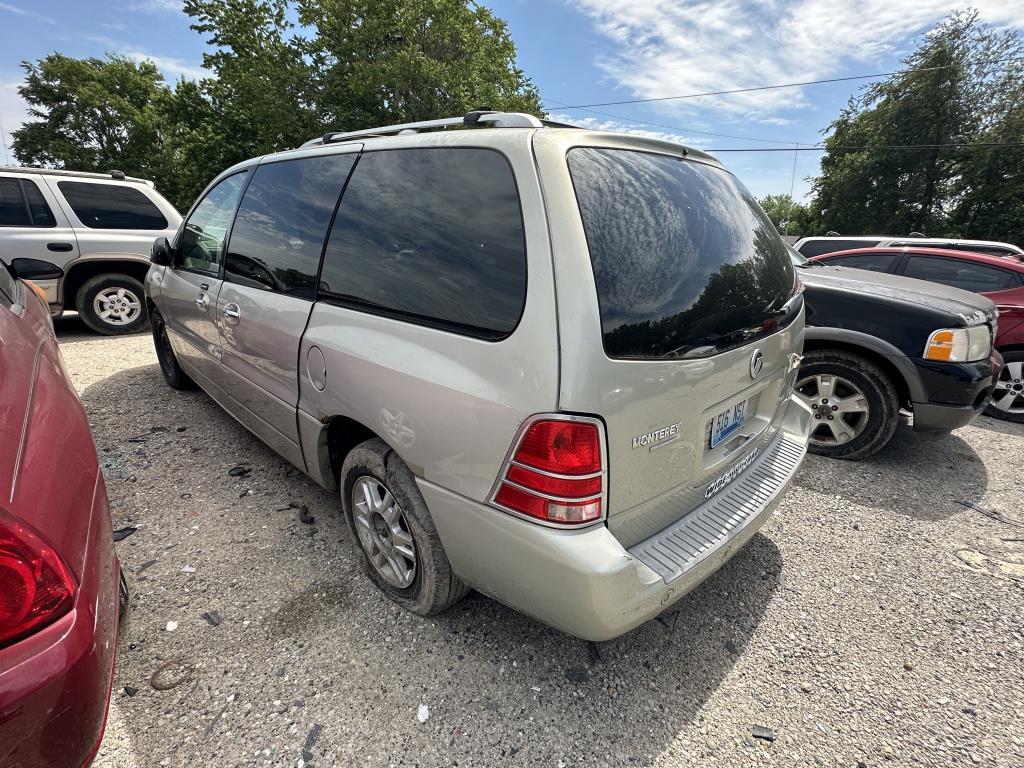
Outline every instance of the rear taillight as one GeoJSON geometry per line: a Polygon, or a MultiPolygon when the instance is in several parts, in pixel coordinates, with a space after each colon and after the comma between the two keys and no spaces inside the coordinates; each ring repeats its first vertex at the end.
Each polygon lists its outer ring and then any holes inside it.
{"type": "Polygon", "coordinates": [[[73,577],[61,558],[52,547],[26,523],[0,509],[0,648],[13,643],[51,623],[64,614],[72,607],[76,585],[73,577]]]}
{"type": "Polygon", "coordinates": [[[534,420],[521,434],[509,460],[504,468],[493,501],[498,507],[550,523],[572,525],[595,521],[602,518],[606,487],[606,476],[599,423],[588,419],[552,416],[534,420]]]}

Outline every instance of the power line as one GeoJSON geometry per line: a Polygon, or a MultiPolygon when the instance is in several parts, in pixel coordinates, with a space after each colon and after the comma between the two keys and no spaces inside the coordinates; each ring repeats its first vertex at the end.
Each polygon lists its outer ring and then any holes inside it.
{"type": "MultiPolygon", "coordinates": [[[[794,142],[789,141],[773,140],[747,136],[742,136],[720,133],[680,126],[675,126],[649,121],[639,120],[621,115],[604,112],[584,107],[571,107],[563,104],[559,109],[579,109],[594,114],[635,124],[651,126],[679,132],[700,134],[724,138],[777,144],[789,146],[794,142]]],[[[549,101],[557,105],[562,103],[550,98],[549,101]]]]}
{"type": "Polygon", "coordinates": [[[864,145],[858,146],[842,145],[829,147],[820,145],[771,148],[730,148],[704,149],[700,151],[712,153],[733,152],[794,152],[847,150],[852,151],[906,149],[976,148],[995,148],[1024,147],[1024,142],[959,142],[957,143],[905,145],[864,145]]]}
{"type": "MultiPolygon", "coordinates": [[[[888,72],[825,79],[758,86],[680,95],[573,105],[564,105],[562,109],[588,109],[593,107],[627,105],[697,98],[712,96],[728,95],[777,89],[843,82],[892,76],[898,74],[927,72],[957,67],[961,64],[950,64],[928,67],[899,70],[888,72]]],[[[1009,57],[1005,58],[978,62],[978,64],[995,63],[1003,63],[1009,61],[1022,61],[1024,57],[1009,57]]]]}

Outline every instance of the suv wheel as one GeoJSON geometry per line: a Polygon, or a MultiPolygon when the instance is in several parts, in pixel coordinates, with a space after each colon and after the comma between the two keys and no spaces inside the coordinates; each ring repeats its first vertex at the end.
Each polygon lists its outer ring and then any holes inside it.
{"type": "Polygon", "coordinates": [[[166,324],[159,312],[154,309],[151,316],[151,323],[155,349],[162,374],[170,387],[177,390],[193,389],[196,383],[181,369],[169,340],[166,328],[166,324]]]}
{"type": "Polygon", "coordinates": [[[145,305],[143,284],[129,275],[109,273],[95,276],[84,283],[78,291],[76,298],[76,307],[82,320],[93,330],[104,335],[113,335],[134,333],[143,330],[148,320],[145,305]]]}
{"type": "Polygon", "coordinates": [[[986,415],[996,418],[1017,423],[1024,423],[1024,351],[1012,351],[1003,353],[1004,365],[997,380],[991,400],[985,410],[986,415]]]}
{"type": "Polygon", "coordinates": [[[452,571],[428,510],[411,472],[398,456],[380,439],[372,439],[357,446],[348,454],[341,469],[340,482],[343,509],[354,539],[360,547],[366,572],[379,589],[395,602],[413,613],[426,616],[441,612],[462,598],[470,590],[452,571]]]}
{"type": "Polygon", "coordinates": [[[797,394],[811,407],[813,414],[809,450],[814,453],[835,458],[858,460],[874,454],[889,442],[898,424],[899,402],[894,384],[880,368],[861,356],[841,350],[815,350],[805,354],[795,388],[797,394]]]}

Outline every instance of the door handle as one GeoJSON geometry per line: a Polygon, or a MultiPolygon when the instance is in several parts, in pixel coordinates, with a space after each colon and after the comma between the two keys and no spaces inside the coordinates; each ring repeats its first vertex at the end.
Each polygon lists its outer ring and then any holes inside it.
{"type": "Polygon", "coordinates": [[[73,250],[73,246],[71,243],[63,242],[52,242],[47,244],[47,249],[52,252],[69,252],[73,250]]]}
{"type": "Polygon", "coordinates": [[[195,298],[195,303],[200,309],[206,310],[209,304],[209,299],[206,293],[200,292],[195,298]]]}
{"type": "Polygon", "coordinates": [[[240,309],[238,305],[232,302],[225,305],[223,309],[223,315],[228,318],[236,319],[240,318],[240,309]]]}

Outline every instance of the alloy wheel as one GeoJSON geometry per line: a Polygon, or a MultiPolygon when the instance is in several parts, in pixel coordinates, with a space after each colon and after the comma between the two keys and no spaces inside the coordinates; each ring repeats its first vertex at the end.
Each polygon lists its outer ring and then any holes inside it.
{"type": "Polygon", "coordinates": [[[990,405],[1003,412],[1017,415],[1024,414],[1024,362],[1007,362],[1003,367],[995,386],[990,405]]]}
{"type": "Polygon", "coordinates": [[[136,321],[142,313],[142,304],[140,298],[130,289],[123,287],[109,287],[98,292],[93,300],[93,309],[102,322],[115,326],[127,326],[136,321]]]}
{"type": "Polygon", "coordinates": [[[864,431],[870,419],[870,408],[866,397],[859,387],[843,377],[829,374],[819,374],[806,377],[797,382],[795,389],[797,394],[812,410],[814,418],[810,438],[812,443],[825,446],[840,445],[852,441],[864,431]]]}
{"type": "Polygon", "coordinates": [[[353,518],[360,543],[370,562],[379,575],[389,584],[400,589],[410,586],[415,578],[417,564],[415,543],[406,517],[393,494],[376,477],[364,476],[355,481],[352,491],[353,518]]]}

